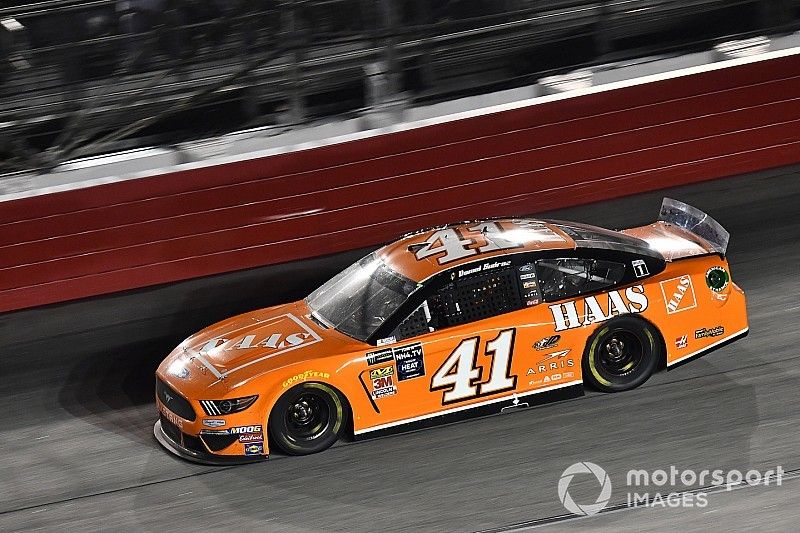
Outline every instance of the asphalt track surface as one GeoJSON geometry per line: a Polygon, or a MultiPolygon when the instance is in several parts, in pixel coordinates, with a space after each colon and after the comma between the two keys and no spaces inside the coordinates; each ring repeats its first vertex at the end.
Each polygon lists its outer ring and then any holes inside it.
{"type": "MultiPolygon", "coordinates": [[[[274,456],[262,464],[223,468],[194,465],[165,453],[153,439],[152,371],[168,349],[195,328],[232,312],[294,298],[353,258],[342,256],[296,265],[0,316],[0,531],[31,529],[74,531],[101,530],[174,532],[229,528],[243,531],[508,530],[527,528],[626,531],[745,529],[796,531],[800,512],[800,478],[788,476],[780,486],[756,486],[708,494],[706,507],[626,509],[566,521],[556,488],[562,471],[573,462],[591,461],[605,468],[614,484],[611,505],[626,502],[625,473],[630,469],[775,469],[800,469],[800,179],[795,168],[674,189],[560,211],[549,216],[621,228],[654,220],[663,194],[675,197],[707,211],[732,232],[729,254],[734,279],[748,294],[751,336],[687,365],[657,375],[639,389],[618,395],[593,392],[575,400],[382,439],[338,445],[319,455],[297,458],[274,456]]],[[[591,503],[600,487],[590,476],[576,476],[569,490],[577,501],[591,503]]]]}

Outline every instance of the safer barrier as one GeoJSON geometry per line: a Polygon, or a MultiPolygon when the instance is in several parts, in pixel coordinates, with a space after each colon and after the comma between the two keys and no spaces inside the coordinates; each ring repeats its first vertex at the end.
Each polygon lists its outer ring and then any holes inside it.
{"type": "Polygon", "coordinates": [[[651,190],[800,162],[800,55],[784,54],[770,59],[738,63],[727,68],[691,69],[679,76],[655,78],[495,109],[318,147],[218,165],[188,168],[158,175],[0,203],[0,312],[332,253],[379,243],[418,227],[475,217],[527,214],[651,190]]]}

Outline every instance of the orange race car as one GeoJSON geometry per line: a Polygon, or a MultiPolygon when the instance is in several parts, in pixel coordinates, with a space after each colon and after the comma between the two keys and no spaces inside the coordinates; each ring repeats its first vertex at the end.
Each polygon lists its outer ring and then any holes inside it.
{"type": "Polygon", "coordinates": [[[657,223],[617,232],[575,223],[526,219],[501,219],[460,223],[416,232],[376,250],[334,277],[302,301],[250,312],[216,324],[183,341],[162,363],[156,373],[156,401],[160,416],[153,433],[164,447],[182,457],[211,465],[265,459],[271,447],[296,456],[325,450],[345,433],[360,438],[413,429],[471,416],[504,412],[583,393],[584,382],[604,392],[624,391],[641,385],[659,367],[673,367],[748,334],[744,292],[731,281],[725,254],[729,235],[719,224],[699,210],[666,198],[657,223]]]}

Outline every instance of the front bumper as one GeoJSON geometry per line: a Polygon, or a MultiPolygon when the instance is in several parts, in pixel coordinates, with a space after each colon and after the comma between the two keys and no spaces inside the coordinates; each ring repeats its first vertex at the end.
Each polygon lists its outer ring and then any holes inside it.
{"type": "Polygon", "coordinates": [[[218,455],[187,448],[174,440],[163,430],[161,420],[159,420],[155,423],[153,431],[156,439],[166,450],[184,459],[200,464],[220,466],[221,465],[228,465],[245,464],[263,461],[267,459],[269,455],[256,455],[252,456],[246,455],[239,456],[233,455],[218,455]]]}

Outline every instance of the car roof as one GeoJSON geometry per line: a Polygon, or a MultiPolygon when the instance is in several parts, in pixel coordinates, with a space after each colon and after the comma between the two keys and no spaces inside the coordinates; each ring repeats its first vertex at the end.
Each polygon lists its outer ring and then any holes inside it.
{"type": "Polygon", "coordinates": [[[466,264],[493,260],[520,253],[549,250],[585,248],[612,249],[660,258],[660,254],[651,249],[645,241],[618,232],[584,224],[527,218],[498,218],[463,222],[428,228],[408,234],[376,251],[377,256],[393,270],[416,282],[421,282],[443,271],[466,264]],[[442,239],[451,239],[450,243],[458,253],[454,259],[444,248],[442,239]],[[480,248],[490,248],[481,253],[480,248]],[[500,246],[492,246],[491,241],[500,246]],[[457,239],[462,243],[453,243],[457,239]]]}

